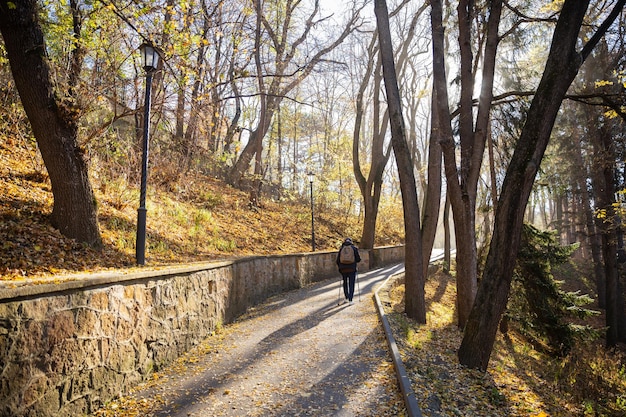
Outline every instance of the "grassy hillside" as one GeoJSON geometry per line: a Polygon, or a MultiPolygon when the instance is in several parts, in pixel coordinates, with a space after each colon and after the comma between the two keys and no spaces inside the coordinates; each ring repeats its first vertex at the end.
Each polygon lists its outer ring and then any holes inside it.
{"type": "MultiPolygon", "coordinates": [[[[138,184],[130,183],[123,178],[104,179],[98,166],[91,166],[92,182],[98,203],[99,222],[105,248],[98,251],[66,238],[51,226],[48,219],[53,203],[50,182],[34,142],[4,137],[0,142],[0,280],[36,279],[55,275],[120,268],[135,269],[135,243],[137,210],[139,199],[138,184]]],[[[221,259],[254,254],[278,254],[310,251],[311,225],[309,196],[279,202],[265,199],[255,208],[250,207],[248,195],[217,180],[194,172],[186,175],[183,181],[165,183],[156,180],[161,174],[157,167],[151,167],[148,183],[146,267],[221,259]]],[[[336,249],[344,236],[360,238],[361,228],[358,217],[317,206],[315,218],[316,245],[318,250],[336,249]]],[[[381,215],[378,245],[401,243],[402,235],[401,206],[381,215]]]]}

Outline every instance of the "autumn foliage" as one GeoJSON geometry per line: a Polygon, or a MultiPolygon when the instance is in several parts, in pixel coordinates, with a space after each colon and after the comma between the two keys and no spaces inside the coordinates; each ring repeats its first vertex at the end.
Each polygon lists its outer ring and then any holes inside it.
{"type": "MultiPolygon", "coordinates": [[[[118,178],[111,174],[103,175],[110,167],[93,163],[90,169],[99,209],[99,220],[104,246],[103,250],[96,250],[65,237],[52,227],[49,221],[52,204],[51,186],[33,139],[0,137],[0,275],[2,280],[22,281],[75,273],[84,273],[121,268],[131,270],[135,267],[136,210],[139,200],[139,185],[122,176],[118,178]]],[[[264,198],[256,208],[249,205],[249,195],[213,177],[194,172],[173,180],[166,165],[151,167],[147,204],[148,214],[146,267],[223,259],[238,256],[306,252],[311,250],[311,215],[308,195],[279,199],[264,198]]],[[[358,215],[351,215],[326,207],[318,207],[315,216],[316,250],[333,250],[338,248],[345,235],[358,239],[361,232],[358,215]]],[[[396,213],[389,212],[382,223],[377,245],[401,243],[402,224],[396,213]]]]}
{"type": "MultiPolygon", "coordinates": [[[[468,416],[517,417],[624,416],[626,412],[626,379],[624,375],[624,358],[622,354],[605,350],[601,338],[579,340],[566,356],[558,357],[549,354],[514,321],[506,334],[498,333],[489,367],[486,373],[474,371],[459,365],[456,355],[462,334],[455,322],[455,276],[438,271],[430,275],[426,283],[426,297],[429,308],[427,325],[420,325],[402,314],[404,286],[401,281],[384,292],[389,309],[388,313],[407,370],[424,416],[468,416]]],[[[586,323],[597,327],[602,326],[602,319],[596,318],[586,323]]],[[[571,271],[567,271],[571,278],[577,275],[571,271]]]]}

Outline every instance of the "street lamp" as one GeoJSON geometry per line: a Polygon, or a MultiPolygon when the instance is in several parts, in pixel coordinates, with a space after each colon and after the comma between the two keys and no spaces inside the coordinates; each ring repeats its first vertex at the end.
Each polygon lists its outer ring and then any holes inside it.
{"type": "Polygon", "coordinates": [[[139,47],[143,65],[146,75],[143,136],[142,151],[142,166],[140,196],[140,205],[138,209],[136,245],[136,262],[139,266],[145,264],[146,221],[146,196],[149,142],[150,113],[151,97],[152,77],[158,66],[160,56],[158,49],[149,43],[144,43],[139,47]]]}
{"type": "Polygon", "coordinates": [[[308,172],[308,176],[310,184],[310,190],[311,212],[311,235],[312,251],[315,251],[315,237],[314,218],[314,214],[313,193],[313,187],[314,173],[310,172],[308,172]]]}

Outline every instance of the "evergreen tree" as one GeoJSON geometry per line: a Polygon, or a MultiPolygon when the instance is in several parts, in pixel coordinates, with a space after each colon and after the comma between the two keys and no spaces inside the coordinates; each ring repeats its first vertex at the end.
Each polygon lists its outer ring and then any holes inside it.
{"type": "Polygon", "coordinates": [[[552,268],[568,261],[571,255],[577,249],[578,244],[562,246],[558,242],[558,237],[554,232],[541,231],[530,225],[524,224],[520,249],[513,279],[512,292],[506,317],[519,323],[523,333],[532,339],[546,342],[551,353],[558,356],[565,356],[574,346],[576,337],[589,333],[591,329],[587,326],[580,326],[572,323],[574,318],[585,318],[598,312],[581,307],[588,304],[593,300],[588,296],[579,292],[566,292],[561,289],[562,282],[556,281],[552,273],[552,268]]]}

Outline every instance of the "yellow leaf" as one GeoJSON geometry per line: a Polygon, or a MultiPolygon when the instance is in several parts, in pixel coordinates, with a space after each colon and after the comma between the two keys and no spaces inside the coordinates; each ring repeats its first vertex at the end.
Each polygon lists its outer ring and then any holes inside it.
{"type": "Polygon", "coordinates": [[[609,85],[610,86],[614,85],[612,81],[605,80],[595,81],[595,86],[596,88],[605,86],[609,85]]]}

